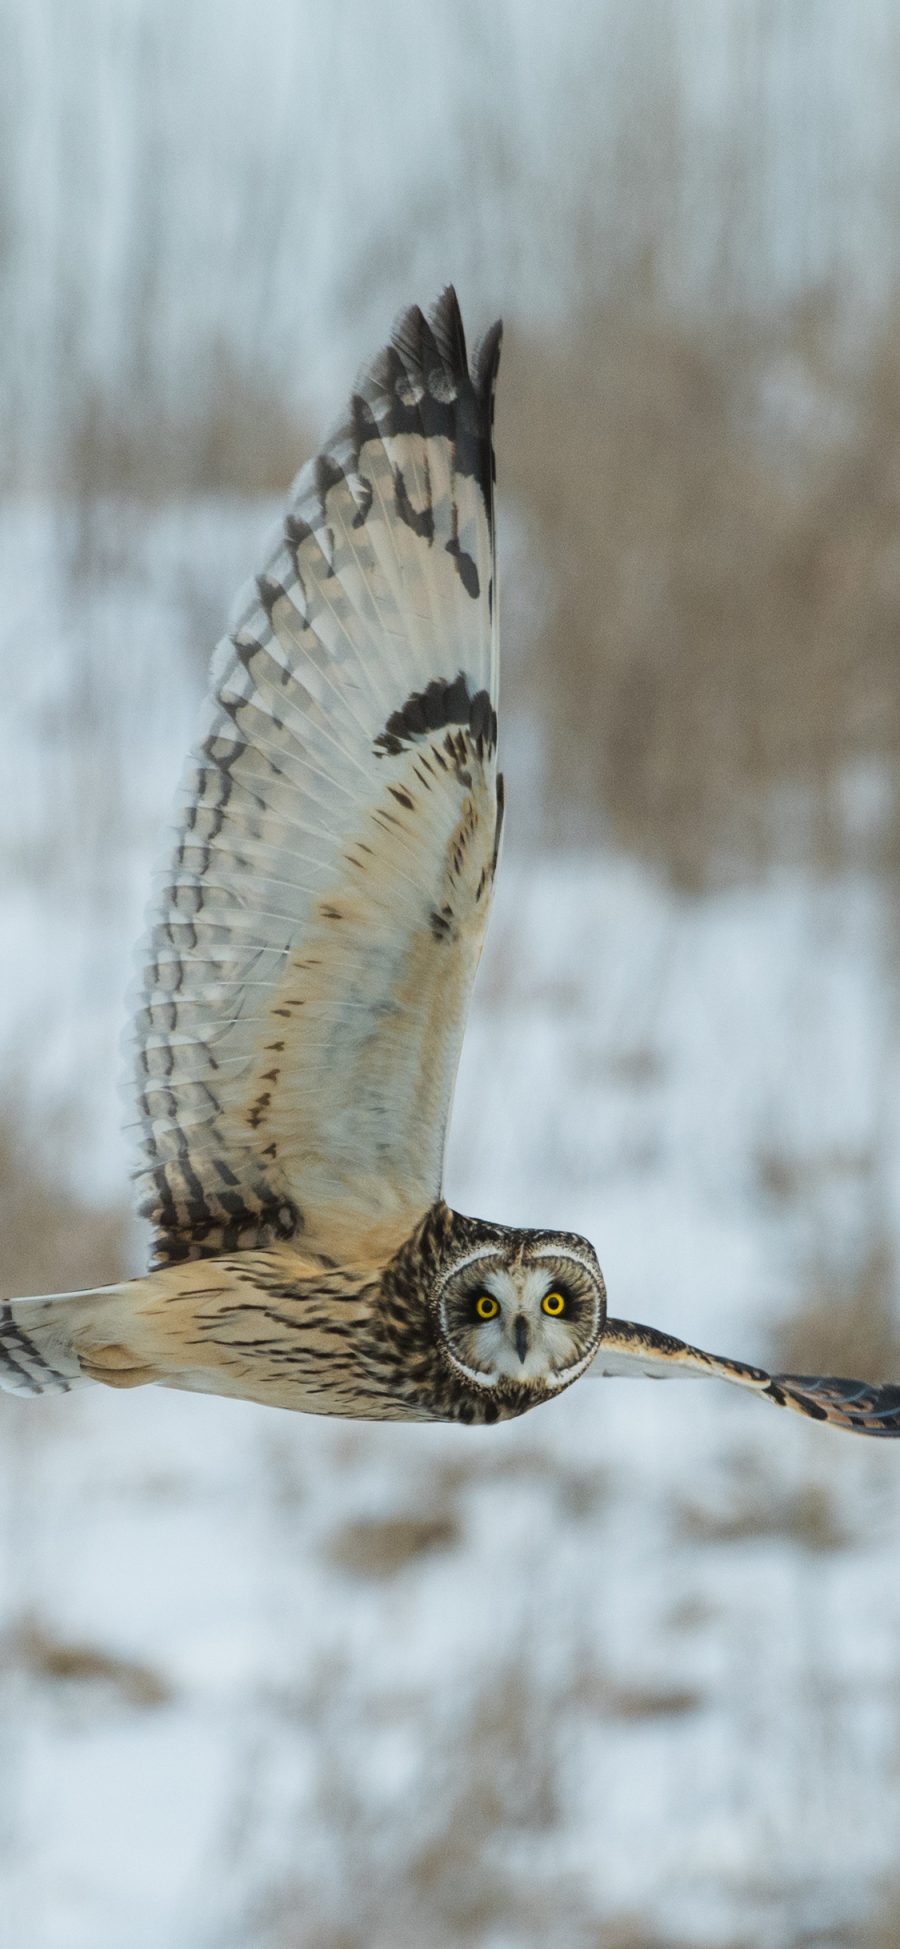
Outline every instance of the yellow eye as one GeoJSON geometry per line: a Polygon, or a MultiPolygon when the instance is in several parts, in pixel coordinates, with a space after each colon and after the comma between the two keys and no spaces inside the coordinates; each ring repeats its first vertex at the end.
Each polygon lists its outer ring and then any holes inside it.
{"type": "Polygon", "coordinates": [[[560,1292],[555,1290],[547,1294],[542,1301],[542,1310],[547,1314],[553,1317],[558,1317],[564,1313],[566,1306],[565,1296],[560,1292]]]}
{"type": "Polygon", "coordinates": [[[489,1320],[495,1317],[500,1310],[499,1303],[495,1297],[483,1293],[476,1299],[475,1310],[479,1318],[483,1320],[489,1320]]]}

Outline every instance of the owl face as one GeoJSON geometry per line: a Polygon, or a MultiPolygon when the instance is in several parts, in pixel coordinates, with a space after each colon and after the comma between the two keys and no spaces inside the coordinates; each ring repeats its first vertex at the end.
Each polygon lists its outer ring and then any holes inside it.
{"type": "Polygon", "coordinates": [[[531,1233],[475,1248],[453,1263],[444,1274],[437,1289],[438,1330],[446,1355],[456,1372],[478,1387],[489,1388],[508,1383],[543,1393],[557,1391],[576,1379],[591,1361],[602,1333],[606,1312],[605,1282],[589,1241],[574,1235],[531,1233]]]}

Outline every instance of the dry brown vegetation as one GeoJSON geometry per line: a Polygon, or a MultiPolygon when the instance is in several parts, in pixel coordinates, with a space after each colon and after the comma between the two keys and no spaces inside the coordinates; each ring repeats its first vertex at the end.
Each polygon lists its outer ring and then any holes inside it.
{"type": "Polygon", "coordinates": [[[130,406],[97,388],[86,388],[73,404],[60,457],[56,490],[77,498],[131,496],[143,500],[161,500],[190,493],[227,492],[246,495],[284,493],[300,464],[313,449],[314,437],[273,388],[235,357],[223,339],[195,376],[191,411],[175,410],[153,394],[152,386],[138,390],[130,406]]]}
{"type": "Polygon", "coordinates": [[[436,1511],[428,1515],[413,1514],[349,1522],[329,1539],[327,1556],[335,1566],[352,1574],[366,1578],[385,1579],[393,1576],[425,1555],[452,1548],[460,1539],[459,1525],[451,1514],[436,1511]]]}
{"type": "Polygon", "coordinates": [[[50,1132],[36,1126],[13,1091],[7,1088],[0,1134],[0,1232],[2,1239],[2,1292],[9,1296],[32,1292],[70,1291],[112,1283],[126,1274],[127,1217],[124,1210],[106,1211],[86,1207],[67,1194],[53,1165],[64,1149],[64,1132],[50,1132]]]}
{"type": "MultiPolygon", "coordinates": [[[[900,366],[893,320],[854,364],[839,363],[830,310],[824,303],[789,321],[686,323],[635,293],[626,302],[587,305],[566,332],[549,339],[509,333],[500,406],[499,454],[503,486],[526,510],[540,557],[538,628],[533,627],[529,667],[532,704],[547,728],[550,789],[544,813],[557,839],[585,834],[600,813],[623,844],[653,858],[688,888],[753,871],[778,852],[795,850],[827,869],[845,860],[852,843],[841,802],[841,775],[851,760],[897,756],[900,737],[897,645],[900,640],[900,366]],[[777,788],[806,790],[787,822],[777,788]]],[[[893,865],[898,844],[893,820],[876,859],[893,865]]]]}
{"type": "Polygon", "coordinates": [[[897,1269],[893,1240],[877,1225],[866,1238],[860,1263],[847,1275],[838,1274],[823,1250],[815,1254],[806,1279],[806,1296],[779,1329],[777,1338],[779,1366],[786,1372],[802,1373],[813,1371],[862,1377],[878,1381],[891,1380],[900,1370],[900,1333],[896,1317],[897,1269]]]}
{"type": "Polygon", "coordinates": [[[170,1685],[157,1670],[144,1663],[81,1641],[70,1641],[60,1638],[33,1616],[23,1621],[15,1632],[9,1634],[3,1645],[4,1663],[7,1668],[63,1688],[89,1688],[111,1700],[136,1709],[147,1709],[165,1704],[171,1696],[170,1685]]]}
{"type": "Polygon", "coordinates": [[[727,1507],[714,1507],[699,1501],[684,1502],[675,1512],[676,1525],[681,1534],[692,1541],[720,1544],[776,1537],[797,1548],[817,1552],[846,1548],[855,1538],[841,1521],[828,1485],[811,1481],[791,1491],[772,1484],[771,1479],[750,1480],[742,1485],[734,1483],[727,1507]]]}

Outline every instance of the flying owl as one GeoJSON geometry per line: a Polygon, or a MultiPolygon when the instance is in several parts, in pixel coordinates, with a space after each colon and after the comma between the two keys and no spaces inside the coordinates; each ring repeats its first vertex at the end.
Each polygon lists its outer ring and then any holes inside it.
{"type": "Polygon", "coordinates": [[[160,878],[141,955],[141,994],[131,1036],[140,1208],[154,1232],[148,1276],[93,1292],[9,1300],[0,1304],[0,1383],[17,1393],[64,1390],[84,1378],[119,1387],[154,1383],[324,1414],[375,1419],[485,1423],[518,1416],[588,1374],[697,1374],[729,1379],[808,1416],[871,1435],[900,1435],[900,1388],[824,1377],[778,1376],[695,1349],[652,1328],[609,1318],[603,1277],[591,1243],[573,1234],[501,1226],[455,1213],[440,1197],[445,1135],[470,992],[481,952],[500,847],[504,797],[497,761],[498,612],[495,562],[492,406],[502,331],[494,324],[469,360],[456,294],[448,288],[427,316],[412,307],[358,381],[346,414],[296,481],[284,521],[213,662],[205,733],[188,760],[174,852],[160,878]]]}

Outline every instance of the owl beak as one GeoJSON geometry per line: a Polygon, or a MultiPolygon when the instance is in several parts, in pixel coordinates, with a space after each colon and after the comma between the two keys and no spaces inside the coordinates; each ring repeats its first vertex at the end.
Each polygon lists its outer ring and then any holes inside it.
{"type": "Polygon", "coordinates": [[[516,1350],[520,1362],[524,1364],[528,1352],[529,1342],[529,1328],[526,1319],[520,1315],[515,1320],[513,1337],[516,1350]]]}

